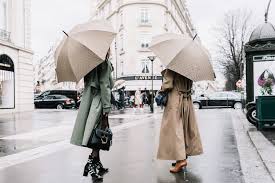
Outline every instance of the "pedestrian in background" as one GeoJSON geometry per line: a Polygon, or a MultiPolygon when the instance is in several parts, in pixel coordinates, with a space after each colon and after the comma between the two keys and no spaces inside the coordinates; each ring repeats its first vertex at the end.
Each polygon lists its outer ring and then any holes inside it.
{"type": "Polygon", "coordinates": [[[137,91],[136,89],[135,96],[135,106],[141,108],[142,106],[142,100],[141,96],[142,98],[141,94],[140,87],[137,91]]]}
{"type": "Polygon", "coordinates": [[[191,91],[193,82],[187,78],[173,71],[169,70],[164,70],[164,80],[162,86],[162,92],[168,92],[168,101],[163,114],[162,123],[160,133],[160,139],[158,153],[157,158],[163,160],[176,160],[175,166],[170,169],[170,173],[176,173],[180,172],[183,168],[187,166],[187,157],[190,156],[199,155],[203,153],[199,130],[198,129],[194,110],[191,97],[191,91]]]}
{"type": "Polygon", "coordinates": [[[135,97],[136,96],[132,95],[130,97],[130,107],[135,107],[135,97]]]}
{"type": "Polygon", "coordinates": [[[124,86],[118,90],[119,96],[120,109],[124,109],[125,107],[125,91],[124,93],[125,86],[124,86]]]}
{"type": "MultiPolygon", "coordinates": [[[[96,125],[100,124],[102,129],[105,129],[109,126],[108,121],[108,115],[111,110],[111,90],[113,86],[113,80],[111,75],[112,69],[111,64],[108,59],[109,59],[110,49],[106,56],[105,61],[87,74],[84,78],[85,90],[84,88],[83,96],[71,138],[71,143],[79,146],[88,147],[88,145],[92,132],[96,125]]],[[[84,169],[84,176],[86,176],[89,172],[94,180],[102,180],[102,175],[108,172],[108,169],[103,167],[100,158],[100,149],[93,148],[91,155],[89,155],[88,161],[84,169]]]]}

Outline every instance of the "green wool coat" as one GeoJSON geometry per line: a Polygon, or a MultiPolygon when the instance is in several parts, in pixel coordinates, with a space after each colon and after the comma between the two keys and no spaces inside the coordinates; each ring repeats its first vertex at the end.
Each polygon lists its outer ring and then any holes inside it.
{"type": "Polygon", "coordinates": [[[78,114],[76,120],[71,139],[71,144],[82,146],[87,146],[88,141],[95,126],[99,121],[102,113],[109,113],[111,110],[111,90],[113,86],[113,80],[111,75],[112,69],[111,62],[107,61],[98,66],[89,73],[84,77],[84,84],[85,86],[78,114]]]}

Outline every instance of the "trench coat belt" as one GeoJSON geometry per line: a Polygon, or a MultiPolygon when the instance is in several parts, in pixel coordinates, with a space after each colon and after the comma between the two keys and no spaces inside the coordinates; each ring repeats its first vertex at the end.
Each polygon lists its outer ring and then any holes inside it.
{"type": "Polygon", "coordinates": [[[192,89],[190,89],[186,91],[182,90],[178,90],[178,92],[180,96],[179,100],[180,100],[179,102],[181,110],[180,116],[183,117],[184,113],[184,107],[185,109],[184,104],[184,99],[186,99],[190,97],[192,93],[191,90],[192,89]]]}
{"type": "MultiPolygon", "coordinates": [[[[187,108],[183,105],[187,105],[186,104],[184,101],[184,100],[189,98],[191,95],[192,94],[191,89],[190,89],[186,91],[180,90],[178,90],[178,92],[180,96],[180,117],[182,118],[182,122],[184,126],[186,125],[188,126],[187,122],[184,122],[185,118],[184,120],[184,113],[186,109],[187,108]]],[[[189,146],[189,141],[187,139],[187,132],[185,131],[186,127],[184,127],[184,133],[185,147],[188,148],[189,146]]]]}

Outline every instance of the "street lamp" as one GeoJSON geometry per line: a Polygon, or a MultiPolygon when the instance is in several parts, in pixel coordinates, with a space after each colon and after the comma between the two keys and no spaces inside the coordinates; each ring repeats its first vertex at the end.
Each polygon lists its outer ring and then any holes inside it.
{"type": "Polygon", "coordinates": [[[118,72],[117,65],[118,62],[116,61],[118,60],[117,53],[117,42],[115,39],[115,54],[116,60],[115,64],[116,62],[115,73],[115,78],[117,81],[117,70],[118,72]]]}
{"type": "Polygon", "coordinates": [[[151,81],[152,79],[152,84],[151,99],[151,104],[150,109],[153,114],[154,111],[154,97],[153,82],[153,78],[154,80],[153,76],[154,78],[153,67],[153,63],[156,57],[157,56],[148,56],[148,58],[152,63],[151,62],[152,70],[152,76],[151,81]]]}

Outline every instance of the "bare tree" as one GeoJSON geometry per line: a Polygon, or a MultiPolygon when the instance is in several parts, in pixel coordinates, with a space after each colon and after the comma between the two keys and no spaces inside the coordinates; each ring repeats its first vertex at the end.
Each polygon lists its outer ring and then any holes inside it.
{"type": "Polygon", "coordinates": [[[251,26],[250,22],[251,18],[251,13],[239,10],[234,10],[236,11],[231,11],[225,14],[223,23],[218,27],[217,31],[218,35],[217,37],[219,57],[218,60],[221,67],[224,75],[227,81],[225,86],[226,90],[236,90],[236,82],[243,77],[243,72],[244,50],[244,46],[248,39],[251,32],[251,26]]]}

